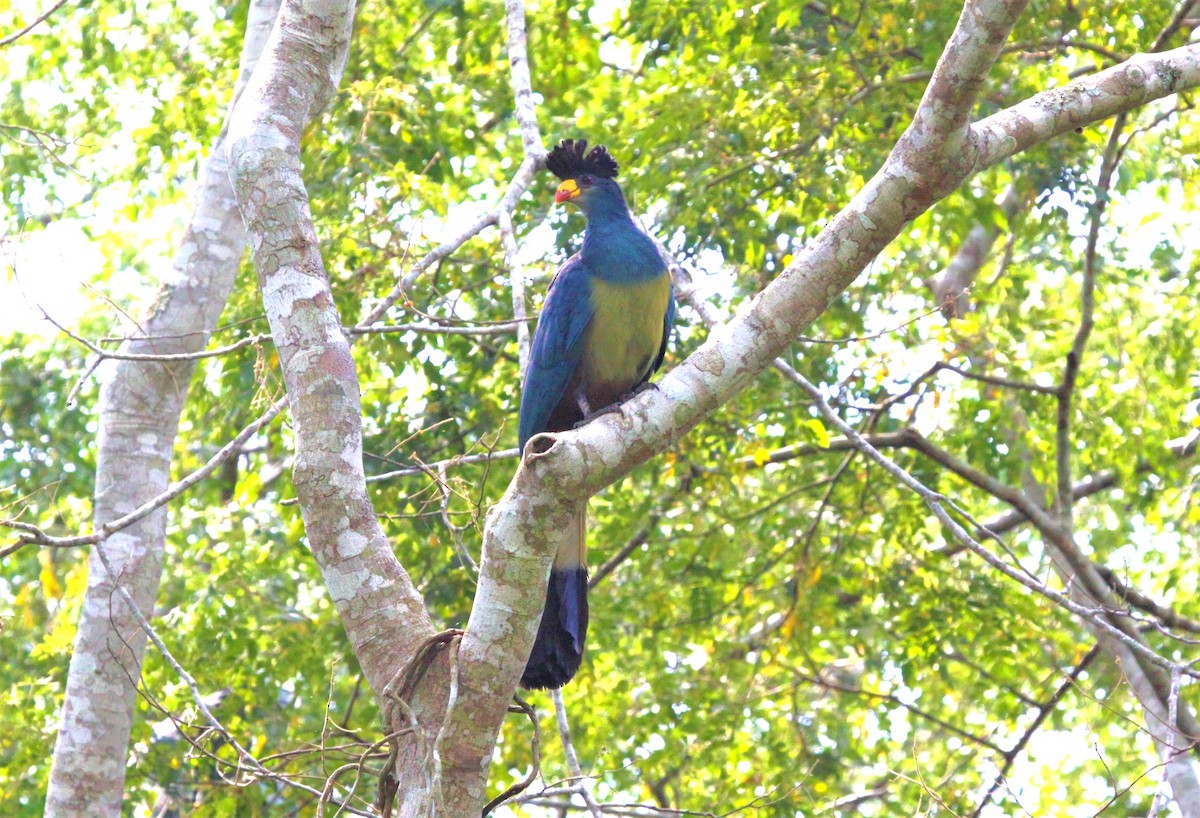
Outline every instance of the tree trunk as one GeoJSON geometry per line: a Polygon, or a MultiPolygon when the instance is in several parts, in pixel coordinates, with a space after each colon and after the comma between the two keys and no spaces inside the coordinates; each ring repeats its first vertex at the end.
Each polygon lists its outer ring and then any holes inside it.
{"type": "MultiPolygon", "coordinates": [[[[167,514],[165,506],[94,546],[89,562],[89,579],[72,656],[46,800],[46,816],[120,816],[123,797],[126,757],[145,639],[133,613],[115,590],[116,581],[127,589],[143,614],[151,612],[161,575],[167,514]],[[102,548],[118,577],[109,576],[98,551],[102,548]]],[[[100,392],[94,522],[96,529],[144,504],[166,490],[180,415],[194,367],[194,361],[118,360],[100,392]]],[[[204,348],[232,289],[245,247],[245,234],[228,179],[222,131],[201,171],[193,216],[173,263],[173,269],[148,317],[139,324],[146,333],[123,344],[121,352],[154,355],[195,352],[204,348]]],[[[256,0],[250,14],[236,99],[271,30],[279,0],[256,0]]]]}

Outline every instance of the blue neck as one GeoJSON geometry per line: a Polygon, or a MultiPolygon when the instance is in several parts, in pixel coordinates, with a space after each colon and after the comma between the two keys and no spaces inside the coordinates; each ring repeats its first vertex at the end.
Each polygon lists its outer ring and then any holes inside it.
{"type": "Polygon", "coordinates": [[[630,283],[660,277],[666,268],[653,242],[633,220],[618,188],[615,195],[591,202],[585,211],[588,221],[581,252],[583,263],[592,274],[605,280],[630,283]]]}

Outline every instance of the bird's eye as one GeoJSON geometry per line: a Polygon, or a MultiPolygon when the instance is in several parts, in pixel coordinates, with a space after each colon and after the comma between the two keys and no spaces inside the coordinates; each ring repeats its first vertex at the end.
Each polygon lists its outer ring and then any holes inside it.
{"type": "Polygon", "coordinates": [[[578,179],[579,183],[584,186],[590,185],[594,182],[594,178],[590,175],[585,174],[578,179]]]}

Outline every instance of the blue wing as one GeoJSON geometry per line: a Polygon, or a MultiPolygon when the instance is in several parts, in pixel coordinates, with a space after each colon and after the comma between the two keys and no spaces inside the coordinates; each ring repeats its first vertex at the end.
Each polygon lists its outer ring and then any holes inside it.
{"type": "Polygon", "coordinates": [[[530,437],[546,430],[552,413],[563,397],[582,356],[584,335],[594,313],[588,273],[577,253],[565,262],[552,282],[534,334],[519,415],[519,445],[522,450],[530,437]]]}

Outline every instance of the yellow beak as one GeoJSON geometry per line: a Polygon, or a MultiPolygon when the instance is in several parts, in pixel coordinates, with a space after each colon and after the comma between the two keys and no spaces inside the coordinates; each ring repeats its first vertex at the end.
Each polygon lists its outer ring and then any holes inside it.
{"type": "Polygon", "coordinates": [[[556,192],[556,203],[564,203],[581,195],[581,191],[574,179],[569,179],[562,182],[556,192]]]}

